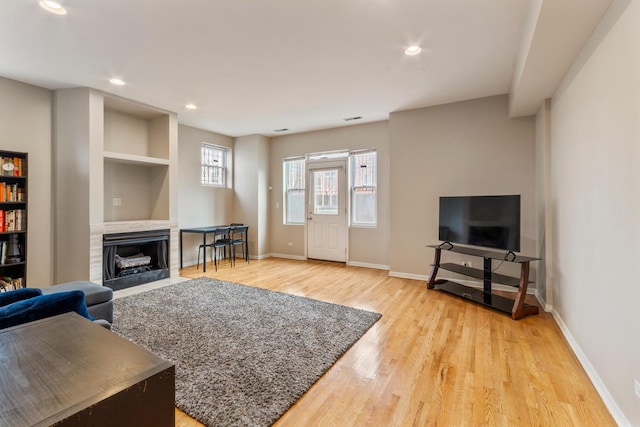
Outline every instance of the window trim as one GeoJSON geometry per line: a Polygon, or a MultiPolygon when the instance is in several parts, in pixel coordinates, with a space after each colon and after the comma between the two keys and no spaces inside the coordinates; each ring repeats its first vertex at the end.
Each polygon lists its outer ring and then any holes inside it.
{"type": "Polygon", "coordinates": [[[202,141],[200,152],[200,184],[206,187],[225,188],[229,188],[229,159],[230,151],[229,147],[221,146],[202,141]],[[204,182],[203,175],[203,168],[218,168],[222,170],[221,177],[222,175],[222,183],[216,183],[204,182]],[[222,153],[223,166],[208,164],[205,163],[203,153],[205,149],[213,150],[222,153]]]}

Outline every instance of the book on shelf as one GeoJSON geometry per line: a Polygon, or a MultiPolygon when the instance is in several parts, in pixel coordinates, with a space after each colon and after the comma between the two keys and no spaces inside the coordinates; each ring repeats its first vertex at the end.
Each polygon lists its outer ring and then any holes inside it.
{"type": "Polygon", "coordinates": [[[0,210],[0,232],[23,231],[24,222],[26,218],[25,210],[21,209],[16,210],[0,210]]]}
{"type": "Polygon", "coordinates": [[[17,157],[0,157],[0,164],[2,167],[0,171],[0,175],[5,176],[24,176],[24,165],[23,158],[17,157]]]}
{"type": "Polygon", "coordinates": [[[6,263],[6,254],[8,242],[6,241],[2,241],[0,244],[0,264],[3,265],[6,263]]]}
{"type": "Polygon", "coordinates": [[[2,186],[4,189],[1,201],[8,202],[15,202],[19,201],[19,189],[18,184],[9,184],[3,183],[4,185],[2,186]]]}
{"type": "Polygon", "coordinates": [[[0,182],[0,202],[20,202],[24,201],[24,189],[17,184],[9,184],[5,182],[0,182]]]}
{"type": "Polygon", "coordinates": [[[13,159],[14,167],[14,176],[22,176],[22,159],[18,157],[14,157],[13,159]]]}

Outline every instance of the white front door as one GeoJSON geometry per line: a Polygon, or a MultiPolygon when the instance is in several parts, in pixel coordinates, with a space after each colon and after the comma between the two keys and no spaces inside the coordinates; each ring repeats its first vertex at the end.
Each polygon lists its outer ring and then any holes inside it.
{"type": "Polygon", "coordinates": [[[308,163],[308,183],[307,216],[306,224],[307,234],[307,258],[345,262],[346,256],[347,211],[346,206],[346,160],[339,161],[308,163]]]}

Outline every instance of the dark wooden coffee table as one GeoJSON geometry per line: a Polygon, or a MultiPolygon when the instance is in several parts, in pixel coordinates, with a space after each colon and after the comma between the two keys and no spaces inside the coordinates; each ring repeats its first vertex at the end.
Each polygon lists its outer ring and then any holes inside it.
{"type": "Polygon", "coordinates": [[[112,332],[72,312],[0,331],[0,424],[8,426],[174,426],[175,384],[175,366],[112,332]]]}

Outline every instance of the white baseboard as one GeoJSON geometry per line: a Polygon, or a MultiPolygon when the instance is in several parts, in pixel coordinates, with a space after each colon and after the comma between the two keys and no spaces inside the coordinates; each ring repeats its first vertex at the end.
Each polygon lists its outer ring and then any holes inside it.
{"type": "Polygon", "coordinates": [[[305,261],[307,257],[297,255],[281,254],[276,253],[272,253],[264,257],[268,257],[283,258],[287,259],[300,260],[305,261]]]}
{"type": "Polygon", "coordinates": [[[385,270],[389,270],[389,266],[387,265],[373,264],[354,261],[348,261],[347,264],[348,266],[361,267],[376,269],[385,270]]]}
{"type": "Polygon", "coordinates": [[[536,298],[545,312],[552,312],[553,308],[553,306],[552,305],[547,303],[546,301],[538,291],[536,288],[535,294],[536,298]]]}
{"type": "Polygon", "coordinates": [[[609,411],[618,425],[622,427],[631,427],[631,423],[627,420],[625,416],[610,393],[586,355],[581,348],[562,319],[558,312],[554,309],[552,314],[562,333],[597,391],[609,411]]]}
{"type": "Polygon", "coordinates": [[[410,279],[425,281],[425,283],[428,278],[428,276],[424,275],[411,274],[411,273],[398,272],[390,271],[388,276],[394,277],[410,279]]]}

